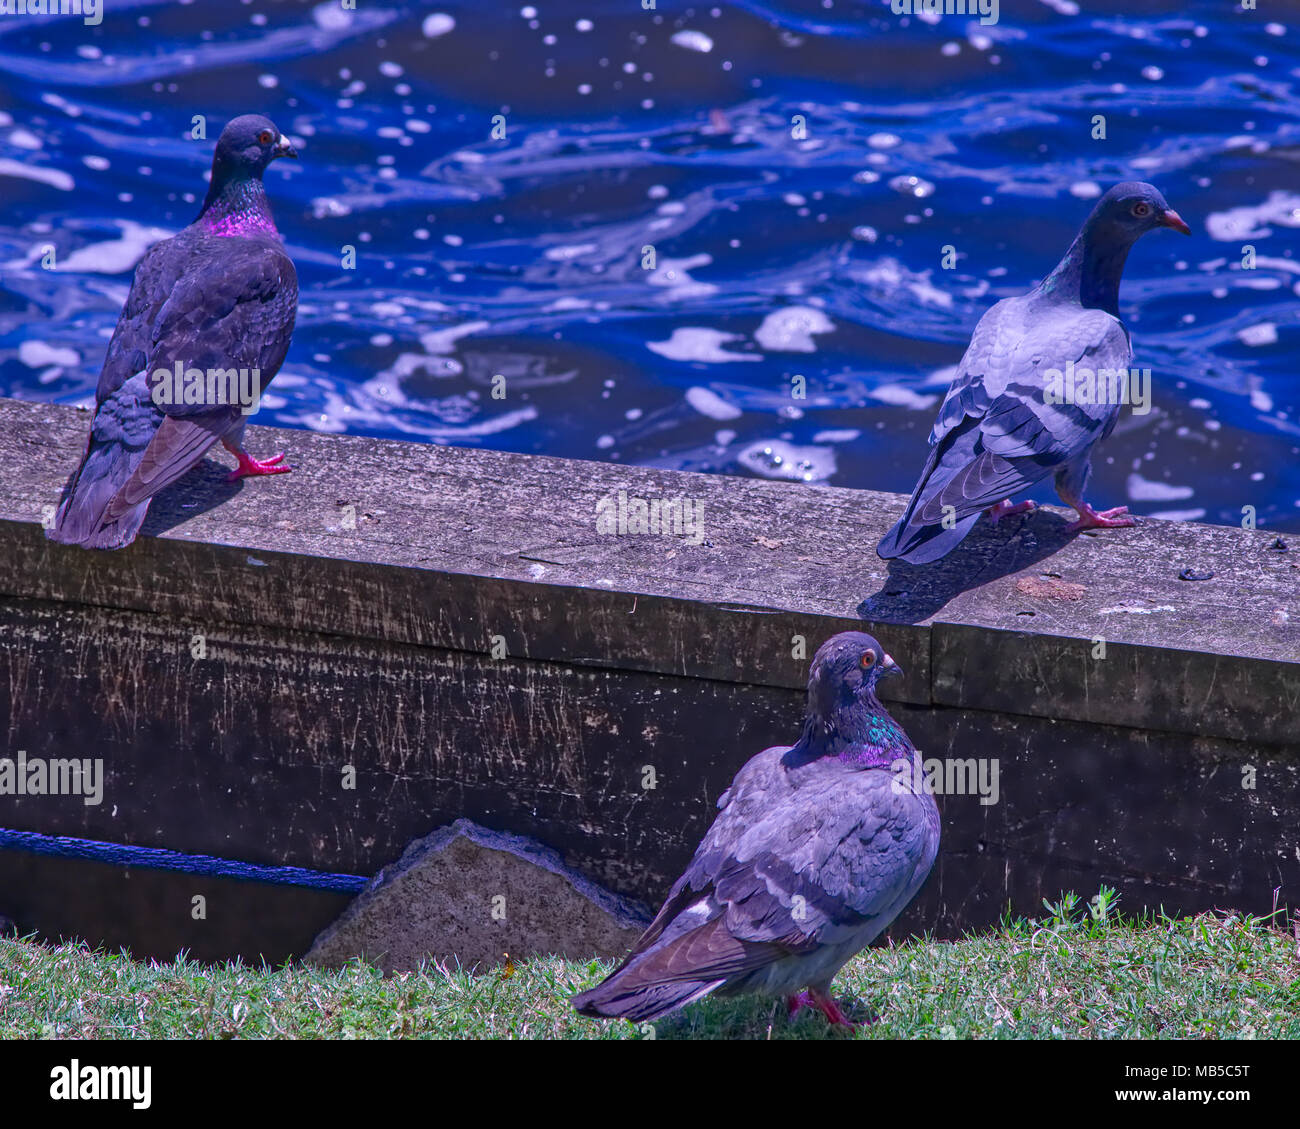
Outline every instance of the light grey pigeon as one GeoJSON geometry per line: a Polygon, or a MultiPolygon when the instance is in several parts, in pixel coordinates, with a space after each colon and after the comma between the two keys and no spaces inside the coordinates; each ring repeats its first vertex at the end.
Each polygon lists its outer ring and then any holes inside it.
{"type": "Polygon", "coordinates": [[[267,117],[246,115],[233,119],[222,132],[215,149],[210,185],[200,216],[176,236],[152,246],[140,261],[110,344],[96,390],[96,408],[82,462],[67,486],[48,538],[89,548],[117,549],[134,541],[154,495],[185,474],[219,440],[240,463],[232,478],[288,472],[280,454],[259,462],[242,448],[248,393],[257,399],[283,363],[294,326],[298,293],[296,274],[271,217],[261,175],[273,159],[298,155],[267,117]]]}
{"type": "Polygon", "coordinates": [[[1032,508],[1032,501],[1012,505],[1009,497],[1054,474],[1059,496],[1079,513],[1070,530],[1134,525],[1124,506],[1098,513],[1084,499],[1092,447],[1112,431],[1127,390],[1131,350],[1129,335],[1118,315],[1119,286],[1127,254],[1135,241],[1150,230],[1164,226],[1190,235],[1189,227],[1150,183],[1124,182],[1110,189],[1098,202],[1063,259],[1039,286],[1026,295],[999,301],[980,319],[930,434],[930,453],[904,514],[876,548],[880,557],[921,565],[946,555],[963,539],[984,511],[994,520],[1032,508]]]}
{"type": "Polygon", "coordinates": [[[936,803],[925,787],[914,788],[913,745],[875,696],[877,680],[902,671],[871,635],[850,631],[833,637],[818,650],[809,673],[807,714],[802,735],[794,746],[768,748],[743,766],[717,804],[722,809],[659,912],[623,963],[597,986],[572,999],[580,1015],[652,1021],[706,995],[785,994],[791,1015],[804,1005],[818,1008],[832,1024],[852,1025],[828,991],[840,968],[881,933],[918,892],[936,859],[941,831],[936,803]]]}

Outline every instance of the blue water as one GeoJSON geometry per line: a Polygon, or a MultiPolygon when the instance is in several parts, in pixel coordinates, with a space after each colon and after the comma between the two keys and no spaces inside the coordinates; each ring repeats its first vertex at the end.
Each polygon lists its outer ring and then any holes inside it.
{"type": "Polygon", "coordinates": [[[1131,254],[1121,301],[1140,365],[1153,369],[1153,411],[1123,419],[1096,459],[1092,502],[1187,519],[1234,523],[1252,505],[1262,526],[1300,530],[1300,385],[1297,381],[1300,197],[1300,5],[1261,0],[1258,13],[1215,2],[1004,0],[996,25],[958,16],[895,18],[887,4],[780,0],[643,12],[634,0],[414,5],[361,0],[359,5],[106,0],[102,23],[0,16],[0,395],[88,404],[107,342],[142,249],[194,218],[217,131],[231,115],[263,111],[299,144],[301,163],[278,162],[266,176],[277,221],[298,268],[303,295],[293,345],[258,422],[611,461],[910,491],[938,401],[979,315],[998,298],[1025,291],[1060,258],[1099,191],[1122,178],[1154,181],[1195,232],[1149,234],[1131,254]],[[207,116],[209,141],[187,140],[193,114],[207,116]],[[1107,140],[1092,140],[1092,115],[1106,115],[1107,140]],[[956,270],[940,269],[942,246],[958,251],[956,270]],[[505,115],[506,139],[490,138],[493,114],[505,115]],[[1241,269],[1245,243],[1256,247],[1257,269],[1241,269]],[[357,248],[356,270],[341,269],[344,245],[357,248]],[[791,399],[793,375],[807,380],[807,399],[791,399]],[[46,244],[56,247],[56,271],[39,265],[46,244]],[[642,269],[643,246],[655,247],[656,270],[642,269]],[[506,376],[504,400],[491,395],[495,375],[506,376]]]}

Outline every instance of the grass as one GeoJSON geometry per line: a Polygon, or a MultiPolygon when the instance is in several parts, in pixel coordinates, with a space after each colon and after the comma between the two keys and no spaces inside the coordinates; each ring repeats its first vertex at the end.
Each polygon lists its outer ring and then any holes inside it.
{"type": "MultiPolygon", "coordinates": [[[[1087,907],[1068,894],[1040,919],[1005,920],[999,930],[953,942],[921,940],[869,950],[845,966],[834,991],[859,1016],[877,1020],[853,1033],[857,1038],[1300,1038],[1300,922],[1294,936],[1262,919],[1229,914],[1128,919],[1113,911],[1114,892],[1104,889],[1087,907]]],[[[360,962],[329,972],[292,965],[273,970],[237,963],[206,965],[182,958],[165,964],[145,963],[72,944],[48,946],[25,940],[0,940],[0,1038],[467,1038],[472,1039],[797,1038],[845,1037],[809,1011],[788,1022],[781,1002],[756,998],[704,1001],[653,1025],[595,1021],[574,1015],[566,999],[606,974],[608,962],[534,959],[477,975],[441,964],[387,978],[360,962]]]]}

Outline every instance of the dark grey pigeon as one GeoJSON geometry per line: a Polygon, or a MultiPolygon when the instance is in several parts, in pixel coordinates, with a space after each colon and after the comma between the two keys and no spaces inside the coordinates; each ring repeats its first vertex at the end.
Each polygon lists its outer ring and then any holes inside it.
{"type": "Polygon", "coordinates": [[[263,170],[276,158],[298,156],[291,144],[266,117],[245,114],[229,122],[216,144],[209,190],[198,219],[174,237],[151,247],[137,266],[130,291],[109,346],[96,391],[96,408],[83,461],[65,489],[49,538],[89,548],[116,549],[134,541],[153,495],[188,472],[218,440],[239,460],[231,478],[288,472],[281,454],[259,462],[241,447],[248,409],[277,372],[287,352],[297,311],[297,275],[273,222],[262,181],[263,170]]]}
{"type": "Polygon", "coordinates": [[[1031,501],[1012,506],[1009,497],[1052,475],[1060,497],[1079,513],[1069,530],[1133,525],[1125,506],[1098,513],[1083,498],[1093,446],[1113,430],[1120,408],[1119,382],[1113,377],[1096,376],[1089,391],[1087,375],[1123,372],[1126,386],[1131,355],[1130,337],[1118,314],[1119,285],[1127,255],[1134,242],[1148,231],[1164,226],[1190,235],[1190,229],[1153,186],[1138,181],[1118,184],[1102,196],[1060,264],[1028,295],[998,301],[980,320],[942,405],[930,437],[930,453],[904,514],[876,548],[881,558],[899,558],[919,566],[951,552],[986,510],[993,520],[1034,507],[1031,501]]]}
{"type": "Polygon", "coordinates": [[[828,990],[840,968],[874,939],[914,897],[935,862],[940,836],[939,814],[931,794],[913,789],[913,745],[875,696],[878,679],[902,672],[871,635],[847,631],[828,640],[814,656],[808,687],[808,710],[802,736],[794,746],[770,748],[747,762],[718,802],[719,814],[659,912],[623,963],[598,986],[572,999],[582,1015],[651,1021],[705,996],[760,993],[786,996],[791,1015],[801,1006],[814,1006],[833,1024],[850,1024],[828,990]],[[890,770],[901,760],[909,772],[890,770]]]}

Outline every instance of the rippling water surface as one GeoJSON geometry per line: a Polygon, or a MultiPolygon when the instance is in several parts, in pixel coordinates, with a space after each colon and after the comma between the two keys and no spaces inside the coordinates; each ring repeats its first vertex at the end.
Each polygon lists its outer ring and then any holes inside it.
{"type": "Polygon", "coordinates": [[[886,3],[772,1],[643,11],[631,0],[473,5],[237,3],[106,0],[102,23],[0,16],[0,395],[89,404],[107,340],[143,248],[193,220],[213,144],[186,138],[195,114],[206,115],[212,139],[231,115],[264,111],[299,144],[301,163],[278,162],[266,176],[276,217],[299,271],[303,297],[291,354],[265,400],[259,423],[909,492],[921,464],[934,411],[978,316],[998,298],[1025,291],[1057,262],[1100,191],[1120,179],[1152,180],[1194,228],[1193,238],[1151,233],[1131,253],[1121,303],[1140,365],[1153,369],[1153,411],[1124,417],[1096,460],[1093,502],[1168,516],[1236,523],[1250,504],[1262,525],[1300,530],[1300,264],[1294,252],[1300,217],[1300,5],[1199,3],[1003,0],[999,19],[895,17],[886,3]],[[956,248],[956,270],[940,268],[943,246],[956,248]],[[805,377],[807,399],[791,398],[792,376],[805,377]],[[55,246],[57,271],[40,267],[45,246],[55,246]],[[1105,115],[1107,139],[1092,139],[1094,115],[1105,115]],[[356,270],[340,267],[346,245],[357,248],[356,270]],[[489,136],[495,114],[504,115],[505,140],[489,136]],[[506,376],[506,398],[492,398],[494,375],[506,376]],[[1244,245],[1255,247],[1256,269],[1242,269],[1244,245]]]}

